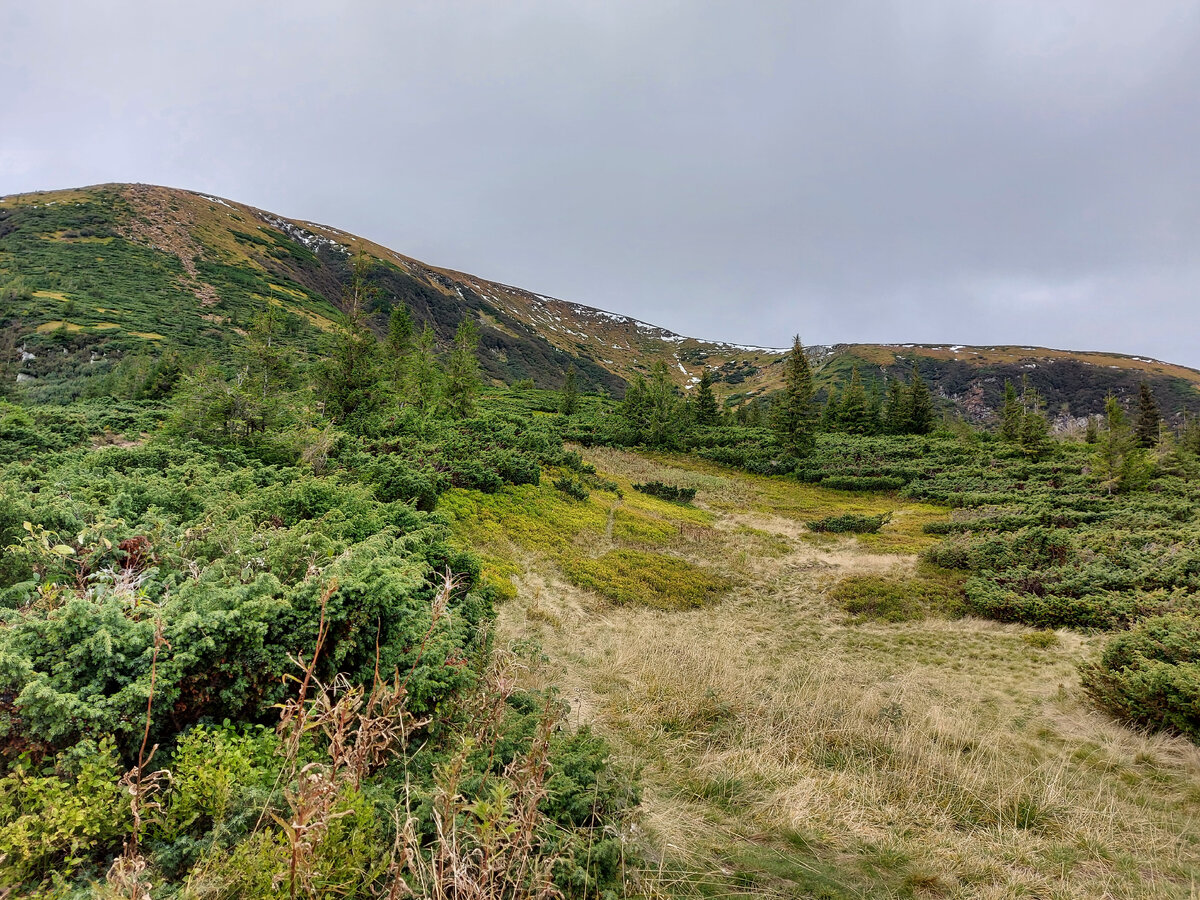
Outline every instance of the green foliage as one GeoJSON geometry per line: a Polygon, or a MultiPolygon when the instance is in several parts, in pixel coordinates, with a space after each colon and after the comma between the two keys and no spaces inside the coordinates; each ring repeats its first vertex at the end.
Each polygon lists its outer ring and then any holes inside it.
{"type": "Polygon", "coordinates": [[[0,888],[12,889],[19,886],[61,886],[69,883],[75,873],[89,864],[96,853],[111,852],[118,847],[129,825],[130,808],[127,793],[119,783],[121,774],[113,741],[108,737],[97,742],[84,742],[57,756],[52,766],[38,767],[28,753],[9,765],[0,786],[0,888]]]}
{"type": "Polygon", "coordinates": [[[697,489],[693,487],[685,487],[666,484],[658,481],[631,484],[635,491],[669,501],[687,504],[692,502],[695,497],[697,489]]]}
{"type": "Polygon", "coordinates": [[[562,398],[559,410],[564,416],[572,416],[578,411],[579,401],[576,372],[573,365],[569,365],[565,374],[562,398]]]}
{"type": "Polygon", "coordinates": [[[815,419],[811,370],[798,334],[794,337],[792,349],[785,363],[784,384],[783,392],[777,397],[772,410],[774,429],[781,445],[794,456],[803,457],[812,451],[815,419]]]}
{"type": "Polygon", "coordinates": [[[553,484],[555,488],[573,499],[580,501],[586,501],[590,495],[586,486],[576,479],[567,477],[559,477],[554,480],[553,484]]]}
{"type": "Polygon", "coordinates": [[[467,418],[473,414],[479,387],[478,363],[475,354],[479,339],[477,330],[471,320],[464,318],[460,323],[445,367],[445,404],[450,415],[455,418],[467,418]]]}
{"type": "Polygon", "coordinates": [[[840,580],[831,593],[832,598],[851,615],[862,621],[871,620],[895,623],[923,619],[927,614],[954,615],[962,612],[962,588],[959,579],[940,576],[935,573],[923,572],[914,577],[852,576],[840,580]]]}
{"type": "Polygon", "coordinates": [[[705,366],[702,370],[695,397],[693,419],[698,427],[709,427],[719,424],[720,414],[712,387],[713,379],[710,368],[705,366]]]}
{"type": "Polygon", "coordinates": [[[810,531],[822,533],[844,533],[873,534],[877,532],[892,519],[890,513],[875,515],[846,514],[827,517],[805,523],[810,531]]]}
{"type": "Polygon", "coordinates": [[[1081,668],[1084,689],[1097,704],[1119,718],[1142,727],[1171,730],[1200,742],[1200,616],[1175,614],[1145,619],[1130,630],[1110,639],[1098,660],[1081,668]]]}
{"type": "Polygon", "coordinates": [[[1157,403],[1148,384],[1144,381],[1139,384],[1138,416],[1135,428],[1135,435],[1138,446],[1148,449],[1156,446],[1160,438],[1161,416],[1157,403]]]}
{"type": "Polygon", "coordinates": [[[674,556],[631,550],[614,550],[596,558],[573,558],[562,561],[564,573],[575,584],[621,604],[645,603],[661,609],[682,609],[699,607],[716,599],[732,585],[728,579],[674,556]]]}

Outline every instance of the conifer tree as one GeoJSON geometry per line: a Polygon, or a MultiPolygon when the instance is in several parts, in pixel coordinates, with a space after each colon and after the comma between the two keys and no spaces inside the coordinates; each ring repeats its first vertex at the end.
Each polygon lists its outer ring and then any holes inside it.
{"type": "Polygon", "coordinates": [[[867,415],[869,429],[868,433],[877,434],[883,429],[883,400],[880,382],[873,378],[871,382],[871,387],[868,393],[867,415]]]}
{"type": "Polygon", "coordinates": [[[560,413],[568,417],[574,415],[578,408],[579,395],[577,385],[576,371],[573,364],[569,364],[565,374],[564,384],[560,406],[560,413]]]}
{"type": "Polygon", "coordinates": [[[379,343],[366,324],[367,311],[379,291],[367,278],[373,261],[361,250],[351,264],[351,279],[343,294],[343,304],[347,321],[339,333],[333,352],[317,372],[317,389],[325,403],[326,414],[336,422],[362,421],[377,405],[379,398],[377,390],[379,343]]]}
{"type": "Polygon", "coordinates": [[[479,339],[477,330],[470,318],[463,318],[458,327],[445,369],[445,404],[450,415],[456,418],[466,418],[474,414],[474,402],[480,388],[477,358],[475,354],[479,339]]]}
{"type": "Polygon", "coordinates": [[[639,372],[627,386],[624,398],[617,408],[616,417],[619,441],[627,445],[642,443],[648,426],[648,393],[644,377],[639,372]]]}
{"type": "Polygon", "coordinates": [[[436,337],[430,325],[427,323],[415,341],[405,376],[405,385],[403,394],[416,409],[423,413],[430,413],[434,411],[442,392],[442,373],[436,355],[436,337]]]}
{"type": "Polygon", "coordinates": [[[933,429],[935,424],[935,412],[932,397],[926,384],[920,375],[919,368],[914,364],[913,373],[908,392],[908,416],[907,431],[912,434],[923,435],[930,433],[933,429]]]}
{"type": "Polygon", "coordinates": [[[710,369],[706,366],[702,370],[695,400],[694,418],[697,426],[706,427],[719,424],[719,411],[717,403],[712,387],[713,381],[710,369]]]}
{"type": "Polygon", "coordinates": [[[1200,419],[1185,411],[1180,428],[1179,439],[1179,444],[1181,448],[1194,454],[1200,454],[1200,419]]]}
{"type": "Polygon", "coordinates": [[[405,401],[403,394],[415,339],[415,325],[407,307],[402,303],[393,307],[389,317],[386,345],[387,364],[389,369],[394,390],[402,406],[405,401]]]}
{"type": "Polygon", "coordinates": [[[648,420],[645,438],[650,445],[662,447],[676,446],[683,423],[684,406],[671,382],[666,364],[659,359],[653,366],[646,394],[648,420]]]}
{"type": "Polygon", "coordinates": [[[796,334],[793,341],[793,347],[785,365],[784,388],[776,402],[773,414],[775,432],[781,444],[795,456],[805,456],[813,450],[815,440],[813,432],[815,416],[811,371],[800,338],[796,334]]]}
{"type": "Polygon", "coordinates": [[[897,379],[892,379],[888,385],[888,393],[883,423],[885,432],[889,434],[903,434],[907,429],[910,416],[909,411],[909,395],[903,382],[897,379]]]}
{"type": "Polygon", "coordinates": [[[1157,404],[1147,383],[1143,381],[1139,385],[1139,413],[1135,428],[1135,435],[1138,446],[1145,448],[1152,448],[1158,443],[1160,435],[1161,416],[1157,404]]]}
{"type": "Polygon", "coordinates": [[[1099,440],[1099,430],[1097,417],[1090,415],[1087,418],[1084,441],[1087,445],[1095,445],[1099,440]]]}
{"type": "Polygon", "coordinates": [[[841,404],[836,386],[831,385],[828,390],[825,401],[822,407],[820,418],[820,427],[822,431],[831,432],[838,430],[841,424],[841,404]]]}
{"type": "Polygon", "coordinates": [[[1093,469],[1103,485],[1110,493],[1128,490],[1140,486],[1151,474],[1152,466],[1143,453],[1137,447],[1136,436],[1128,424],[1124,411],[1116,398],[1110,395],[1105,402],[1105,426],[1097,446],[1093,469]]]}
{"type": "Polygon", "coordinates": [[[1022,449],[1027,455],[1037,457],[1047,449],[1049,424],[1042,410],[1041,398],[1037,391],[1026,384],[1026,389],[1023,393],[1022,404],[1024,411],[1020,421],[1019,441],[1022,449]]]}
{"type": "Polygon", "coordinates": [[[1015,444],[1020,441],[1023,415],[1023,409],[1015,388],[1010,380],[1006,380],[1003,403],[1000,410],[1000,438],[1008,443],[1015,444]]]}
{"type": "Polygon", "coordinates": [[[871,434],[870,418],[866,393],[861,380],[857,366],[853,366],[850,381],[843,396],[841,403],[840,417],[843,430],[852,434],[871,434]]]}

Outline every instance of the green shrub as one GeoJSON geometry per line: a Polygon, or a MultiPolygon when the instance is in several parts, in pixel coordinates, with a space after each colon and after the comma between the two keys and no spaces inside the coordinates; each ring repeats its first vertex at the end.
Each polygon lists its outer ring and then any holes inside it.
{"type": "Polygon", "coordinates": [[[831,598],[850,614],[860,620],[872,620],[896,623],[922,619],[928,614],[955,615],[962,611],[962,588],[957,579],[934,573],[927,573],[908,578],[880,576],[851,576],[838,581],[831,593],[831,598]]]}
{"type": "Polygon", "coordinates": [[[1098,705],[1124,721],[1147,728],[1173,731],[1200,742],[1200,616],[1175,614],[1148,618],[1131,629],[1110,639],[1098,661],[1081,665],[1082,683],[1085,691],[1098,705]]]}
{"type": "Polygon", "coordinates": [[[657,481],[643,483],[635,483],[631,486],[636,491],[668,501],[686,504],[692,502],[698,489],[686,487],[670,485],[657,481]]]}
{"type": "Polygon", "coordinates": [[[0,783],[0,888],[68,882],[77,870],[117,850],[130,825],[130,807],[127,792],[122,788],[114,742],[107,737],[98,743],[84,742],[57,756],[53,766],[40,771],[27,753],[10,766],[0,783]]]}
{"type": "Polygon", "coordinates": [[[905,485],[906,479],[901,477],[887,476],[828,475],[820,479],[820,485],[833,489],[851,491],[886,491],[897,490],[905,485]]]}
{"type": "Polygon", "coordinates": [[[730,580],[677,557],[631,550],[613,550],[597,558],[567,558],[562,561],[564,573],[577,586],[594,591],[616,602],[632,604],[644,602],[659,608],[678,609],[699,607],[717,598],[731,586],[730,580]]]}
{"type": "Polygon", "coordinates": [[[567,477],[561,477],[555,479],[553,483],[554,487],[568,496],[576,500],[582,501],[586,501],[590,495],[590,493],[585,485],[575,479],[567,477]]]}
{"type": "Polygon", "coordinates": [[[846,514],[838,516],[831,516],[805,523],[810,531],[824,533],[847,533],[870,534],[876,533],[891,520],[891,512],[877,515],[846,514]]]}

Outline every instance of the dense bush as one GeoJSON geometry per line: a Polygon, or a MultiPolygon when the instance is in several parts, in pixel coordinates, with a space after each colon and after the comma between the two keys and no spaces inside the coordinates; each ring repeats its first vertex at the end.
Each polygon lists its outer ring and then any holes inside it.
{"type": "Polygon", "coordinates": [[[890,512],[876,515],[858,514],[847,514],[825,517],[821,519],[807,522],[806,525],[810,531],[821,533],[844,533],[873,534],[877,532],[892,519],[890,512]]]}
{"type": "Polygon", "coordinates": [[[656,481],[632,484],[633,490],[664,500],[686,504],[692,502],[698,489],[671,485],[656,481]]]}
{"type": "Polygon", "coordinates": [[[1133,724],[1154,729],[1168,729],[1200,741],[1200,616],[1175,614],[1147,618],[1129,630],[1110,639],[1098,660],[1081,668],[1084,689],[1095,702],[1118,717],[1133,724]]]}
{"type": "MultiPolygon", "coordinates": [[[[104,875],[140,820],[140,859],[166,888],[200,877],[230,896],[277,896],[290,864],[289,811],[310,777],[323,779],[327,818],[304,863],[309,890],[373,897],[394,854],[394,819],[411,801],[426,856],[437,846],[432,800],[457,747],[474,746],[456,802],[474,847],[490,839],[470,824],[496,791],[526,790],[494,761],[540,753],[537,733],[553,734],[542,776],[553,785],[536,817],[522,821],[565,895],[584,897],[621,888],[623,847],[613,825],[637,799],[628,779],[613,771],[603,741],[559,727],[557,707],[515,694],[486,698],[493,588],[479,586],[480,563],[453,543],[444,519],[429,510],[453,483],[493,491],[505,484],[538,484],[542,464],[571,464],[556,431],[514,414],[457,421],[402,419],[371,437],[327,430],[319,459],[280,458],[251,442],[200,442],[161,433],[161,406],[65,409],[6,410],[13,452],[0,474],[0,727],[0,890],[68,892],[104,875]],[[358,738],[314,727],[291,745],[274,729],[306,677],[309,715],[390,684],[402,699],[404,730],[380,763],[351,777],[337,760],[358,738]],[[150,778],[154,815],[133,814],[129,774],[146,748],[159,746],[153,765],[171,772],[168,780],[150,778]],[[497,701],[526,711],[498,725],[473,713],[497,701]],[[109,427],[135,440],[94,440],[109,427]]],[[[510,809],[494,825],[505,828],[516,822],[510,809]]]]}

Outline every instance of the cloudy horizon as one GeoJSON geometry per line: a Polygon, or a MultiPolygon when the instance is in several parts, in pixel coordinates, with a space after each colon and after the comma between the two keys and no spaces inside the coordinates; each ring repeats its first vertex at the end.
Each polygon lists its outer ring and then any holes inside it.
{"type": "Polygon", "coordinates": [[[0,195],[125,180],[193,189],[352,232],[427,262],[652,322],[685,335],[777,347],[798,331],[807,343],[1019,344],[1121,352],[1199,366],[1200,213],[1200,3],[853,3],[478,2],[358,3],[352,9],[313,3],[188,5],[117,2],[89,8],[56,0],[0,10],[9,48],[0,66],[8,90],[0,103],[0,195]]]}

